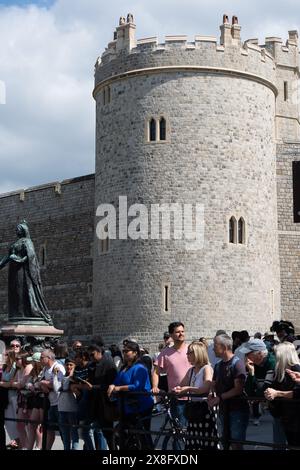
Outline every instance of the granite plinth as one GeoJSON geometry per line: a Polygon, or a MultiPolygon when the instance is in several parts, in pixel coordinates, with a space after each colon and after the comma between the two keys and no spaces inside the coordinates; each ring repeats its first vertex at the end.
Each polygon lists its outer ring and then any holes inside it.
{"type": "Polygon", "coordinates": [[[64,335],[64,330],[57,329],[53,326],[45,325],[37,325],[7,324],[2,326],[0,330],[2,336],[10,336],[14,335],[17,336],[48,337],[56,337],[64,335]]]}

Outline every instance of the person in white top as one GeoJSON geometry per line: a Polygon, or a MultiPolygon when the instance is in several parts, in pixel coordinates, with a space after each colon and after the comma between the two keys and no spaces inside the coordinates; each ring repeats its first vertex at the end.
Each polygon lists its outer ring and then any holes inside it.
{"type": "MultiPolygon", "coordinates": [[[[215,365],[219,362],[220,362],[221,358],[217,357],[214,351],[214,342],[213,342],[208,345],[208,353],[209,361],[212,367],[214,368],[215,365]]],[[[221,330],[221,329],[216,331],[216,335],[214,336],[220,336],[218,335],[226,334],[225,330],[221,330]]]]}
{"type": "Polygon", "coordinates": [[[58,374],[54,374],[53,385],[54,391],[61,391],[58,398],[59,427],[64,447],[64,450],[79,450],[79,436],[77,428],[70,427],[70,425],[78,425],[78,420],[77,416],[78,410],[78,405],[75,394],[70,390],[70,384],[75,383],[73,378],[75,367],[75,360],[71,358],[67,358],[65,362],[66,374],[60,383],[58,379],[58,374]]]}
{"type": "Polygon", "coordinates": [[[46,349],[42,351],[40,358],[41,362],[44,367],[42,374],[43,378],[39,383],[40,389],[45,393],[49,393],[48,397],[50,403],[50,407],[48,411],[48,421],[56,424],[48,426],[47,438],[47,442],[46,446],[47,450],[51,450],[53,444],[55,439],[55,431],[57,427],[56,423],[58,423],[58,406],[57,408],[59,392],[53,389],[53,383],[54,375],[57,374],[57,382],[61,385],[63,378],[65,374],[65,369],[63,365],[55,361],[55,354],[50,349],[46,349]]]}
{"type": "Polygon", "coordinates": [[[192,366],[187,372],[180,384],[173,389],[178,395],[187,394],[200,394],[204,396],[200,397],[191,397],[187,403],[185,412],[188,423],[186,445],[186,450],[211,449],[209,450],[217,449],[218,444],[217,440],[217,434],[216,415],[214,409],[209,409],[207,403],[207,397],[212,384],[213,370],[209,362],[206,345],[198,341],[194,341],[188,346],[187,355],[189,361],[192,366]],[[207,438],[216,438],[215,441],[206,440],[207,438]]]}

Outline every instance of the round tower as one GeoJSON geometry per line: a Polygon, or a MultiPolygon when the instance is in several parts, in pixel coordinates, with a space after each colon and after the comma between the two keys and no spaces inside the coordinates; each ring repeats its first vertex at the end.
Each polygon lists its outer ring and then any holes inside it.
{"type": "Polygon", "coordinates": [[[96,180],[95,201],[97,212],[94,251],[94,333],[100,333],[109,341],[117,341],[129,335],[144,343],[157,343],[171,321],[180,320],[185,324],[188,338],[211,337],[218,328],[233,330],[247,329],[251,332],[268,329],[275,318],[279,318],[280,300],[280,281],[277,230],[276,177],[275,160],[275,102],[277,93],[274,58],[268,51],[251,40],[241,43],[239,22],[234,16],[231,25],[224,14],[219,45],[214,37],[196,36],[192,43],[184,36],[166,36],[164,44],[159,44],[156,37],[135,41],[135,25],[131,14],[121,19],[112,41],[96,64],[94,97],[96,102],[96,180]],[[163,213],[168,204],[176,211],[166,216],[165,223],[170,219],[170,236],[166,235],[162,222],[159,237],[151,224],[159,220],[158,207],[163,213]],[[109,207],[115,207],[116,231],[112,229],[114,216],[109,207]],[[197,244],[187,239],[194,229],[197,244]],[[109,239],[102,240],[101,230],[110,234],[109,239]],[[123,214],[128,214],[127,226],[123,214]]]}

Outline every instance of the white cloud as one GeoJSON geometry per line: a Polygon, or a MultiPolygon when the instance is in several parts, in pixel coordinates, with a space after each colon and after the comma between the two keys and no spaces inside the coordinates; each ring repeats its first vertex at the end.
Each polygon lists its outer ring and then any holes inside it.
{"type": "Polygon", "coordinates": [[[300,23],[300,5],[297,0],[287,0],[275,3],[271,0],[246,2],[238,0],[213,0],[209,2],[198,0],[127,0],[113,0],[109,2],[102,0],[58,0],[48,9],[35,6],[21,8],[12,6],[0,9],[0,79],[6,85],[6,104],[0,106],[0,190],[13,189],[94,172],[94,103],[91,95],[93,87],[93,68],[95,61],[112,37],[120,15],[125,15],[129,12],[133,12],[137,26],[137,38],[159,34],[160,41],[167,34],[188,34],[191,39],[197,34],[218,35],[223,13],[239,16],[243,39],[258,37],[261,43],[265,36],[281,36],[285,41],[288,29],[297,29],[300,23]]]}

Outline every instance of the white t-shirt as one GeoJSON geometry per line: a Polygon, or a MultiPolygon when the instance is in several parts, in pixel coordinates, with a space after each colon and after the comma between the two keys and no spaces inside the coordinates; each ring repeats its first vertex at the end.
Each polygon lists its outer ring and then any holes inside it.
{"type": "MultiPolygon", "coordinates": [[[[62,380],[65,375],[65,370],[64,366],[60,363],[56,361],[55,361],[51,367],[47,368],[45,367],[42,374],[42,378],[45,380],[50,381],[53,385],[53,379],[55,374],[53,372],[54,367],[55,368],[60,370],[57,374],[57,381],[60,385],[61,387],[62,380]]],[[[58,404],[58,402],[59,392],[54,390],[50,391],[48,396],[50,404],[50,406],[54,406],[58,404]]]]}

